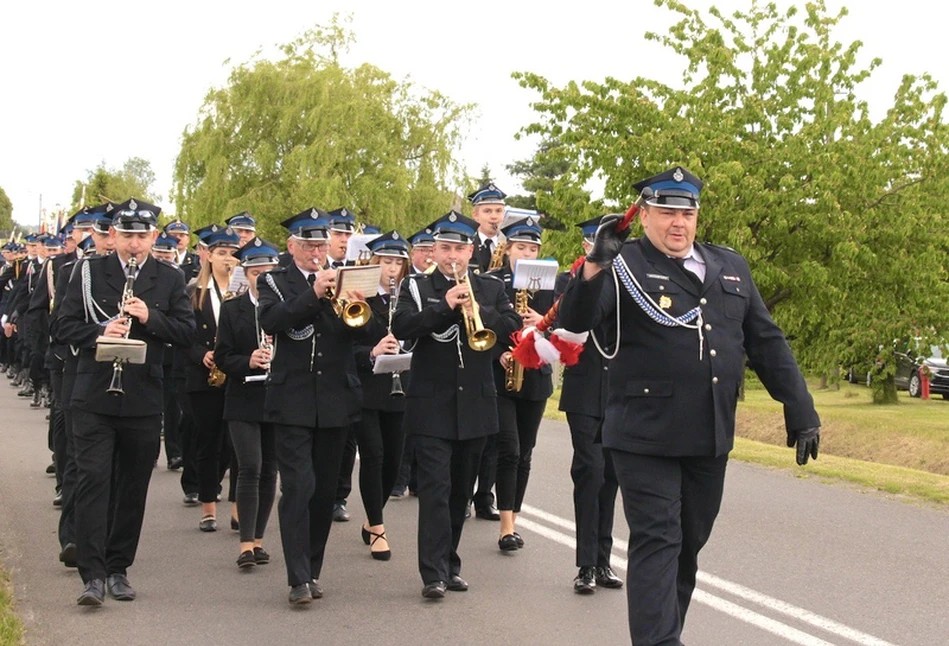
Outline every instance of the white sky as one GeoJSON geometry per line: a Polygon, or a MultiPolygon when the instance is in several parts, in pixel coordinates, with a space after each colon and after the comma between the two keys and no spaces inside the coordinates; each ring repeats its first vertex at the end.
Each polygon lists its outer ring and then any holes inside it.
{"type": "MultiPolygon", "coordinates": [[[[0,12],[0,183],[13,202],[16,221],[36,223],[41,193],[44,207],[70,203],[73,184],[101,161],[115,167],[134,155],[151,161],[166,212],[175,210],[169,199],[173,167],[183,129],[193,121],[208,89],[226,82],[225,58],[239,64],[259,48],[288,42],[313,25],[327,22],[334,11],[351,14],[357,40],[347,63],[368,62],[463,102],[478,103],[478,119],[468,134],[459,160],[473,176],[488,162],[499,186],[510,194],[521,188],[504,172],[504,164],[531,156],[537,141],[514,141],[514,134],[535,117],[528,104],[537,96],[520,88],[510,76],[511,71],[535,71],[559,85],[572,80],[649,76],[675,85],[680,77],[682,62],[665,49],[642,38],[646,30],[660,31],[673,23],[673,13],[654,7],[652,0],[586,0],[576,3],[482,0],[477,2],[336,0],[254,2],[194,0],[29,2],[5,2],[0,12]]],[[[844,43],[862,39],[864,61],[878,55],[884,62],[861,92],[877,115],[888,105],[903,73],[930,72],[944,91],[949,87],[949,73],[942,39],[931,37],[949,16],[945,3],[932,0],[903,0],[899,3],[827,0],[833,11],[847,3],[851,12],[835,35],[844,43]]],[[[684,0],[688,6],[704,9],[714,4],[727,12],[750,6],[751,0],[684,0]]]]}

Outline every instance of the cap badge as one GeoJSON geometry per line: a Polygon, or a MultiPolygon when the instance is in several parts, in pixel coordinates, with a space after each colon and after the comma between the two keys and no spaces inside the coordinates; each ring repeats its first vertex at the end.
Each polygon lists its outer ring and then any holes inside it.
{"type": "Polygon", "coordinates": [[[449,215],[448,221],[453,223],[456,222],[457,218],[458,217],[454,214],[449,215]]]}
{"type": "Polygon", "coordinates": [[[311,211],[311,217],[312,219],[316,219],[318,218],[318,214],[316,209],[314,207],[311,211]]]}
{"type": "Polygon", "coordinates": [[[224,232],[228,235],[233,235],[234,233],[233,229],[231,227],[227,227],[224,232]]]}
{"type": "Polygon", "coordinates": [[[135,200],[131,199],[129,202],[129,208],[133,210],[137,210],[138,206],[135,200]]]}
{"type": "Polygon", "coordinates": [[[684,174],[680,168],[676,168],[673,174],[673,179],[677,182],[682,182],[684,178],[684,174]]]}
{"type": "Polygon", "coordinates": [[[397,232],[393,232],[392,238],[397,241],[400,237],[399,233],[397,232]]]}
{"type": "Polygon", "coordinates": [[[256,238],[254,243],[256,247],[260,247],[262,243],[260,238],[256,238]]]}

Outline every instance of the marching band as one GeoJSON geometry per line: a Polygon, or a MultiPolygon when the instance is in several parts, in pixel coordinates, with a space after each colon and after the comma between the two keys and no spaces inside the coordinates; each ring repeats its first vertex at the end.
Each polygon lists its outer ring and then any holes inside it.
{"type": "Polygon", "coordinates": [[[761,306],[747,267],[735,252],[691,243],[701,181],[679,167],[640,182],[641,199],[626,216],[608,215],[581,223],[583,258],[545,287],[518,282],[518,269],[538,260],[542,244],[541,220],[529,215],[505,222],[504,193],[490,182],[471,194],[473,218],[452,210],[407,238],[395,230],[371,238],[357,261],[347,248],[360,226],[351,210],[310,207],[280,223],[287,230],[286,253],[256,235],[256,220],[247,211],[196,231],[177,219],[158,230],[160,208],[137,199],[83,208],[69,219],[69,242],[50,234],[3,246],[0,364],[34,408],[50,400],[49,441],[61,510],[59,561],[78,569],[84,584],[79,606],[137,597],[127,575],[135,559],[148,488],[164,434],[168,470],[180,470],[185,505],[201,505],[200,530],[215,531],[223,477],[230,470],[231,528],[240,532],[237,566],[245,570],[271,561],[262,541],[279,488],[278,517],[291,605],[311,604],[331,583],[320,579],[332,522],[346,519],[355,453],[360,455],[358,482],[365,515],[360,534],[374,560],[389,561],[394,551],[383,519],[388,498],[418,495],[418,563],[423,598],[436,599],[470,588],[462,577],[461,534],[473,500],[478,517],[499,521],[498,549],[514,553],[525,545],[516,522],[527,493],[533,451],[548,399],[554,393],[550,349],[565,356],[560,407],[566,413],[572,441],[578,595],[625,586],[610,567],[615,494],[621,489],[630,526],[630,630],[637,644],[676,643],[694,585],[697,559],[717,513],[728,450],[734,433],[734,393],[745,350],[787,408],[800,455],[816,457],[819,421],[783,337],[761,306]],[[640,206],[645,237],[627,242],[629,221],[640,206]],[[719,332],[744,321],[744,335],[719,332]],[[198,239],[194,254],[187,248],[192,232],[198,239]],[[780,368],[784,383],[770,378],[780,368]]]}

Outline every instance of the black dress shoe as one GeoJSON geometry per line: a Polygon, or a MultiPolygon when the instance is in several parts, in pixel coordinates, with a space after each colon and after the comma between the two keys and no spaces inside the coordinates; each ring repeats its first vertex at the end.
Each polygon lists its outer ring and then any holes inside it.
{"type": "Polygon", "coordinates": [[[120,574],[112,574],[107,577],[107,587],[109,595],[114,599],[121,601],[133,601],[136,597],[136,592],[130,585],[126,575],[120,574]]]}
{"type": "Polygon", "coordinates": [[[199,493],[186,493],[183,499],[183,503],[187,506],[195,506],[200,504],[199,497],[199,493]]]}
{"type": "Polygon", "coordinates": [[[267,551],[260,547],[255,547],[253,550],[254,557],[257,564],[260,565],[268,564],[270,561],[270,556],[267,551]]]}
{"type": "Polygon", "coordinates": [[[51,463],[46,469],[45,473],[48,475],[55,475],[56,468],[55,467],[55,463],[51,463]]]}
{"type": "Polygon", "coordinates": [[[364,525],[361,529],[361,537],[365,545],[369,546],[371,536],[369,531],[364,525]]]}
{"type": "Polygon", "coordinates": [[[74,568],[78,567],[77,560],[77,546],[73,543],[67,543],[63,548],[60,554],[59,559],[67,568],[74,568]]]}
{"type": "Polygon", "coordinates": [[[600,566],[596,568],[596,583],[600,586],[613,589],[618,589],[623,587],[623,582],[613,571],[610,566],[600,566]]]}
{"type": "Polygon", "coordinates": [[[495,521],[500,521],[500,515],[496,506],[492,503],[485,507],[476,507],[476,514],[477,518],[495,521]]]}
{"type": "Polygon", "coordinates": [[[437,581],[427,584],[423,587],[422,594],[423,597],[429,599],[440,599],[444,597],[447,589],[447,584],[443,581],[437,581]]]}
{"type": "Polygon", "coordinates": [[[333,516],[333,521],[338,522],[346,522],[350,520],[350,515],[346,508],[344,503],[337,503],[334,505],[333,516]]]}
{"type": "Polygon", "coordinates": [[[576,593],[585,595],[594,594],[596,587],[596,577],[595,568],[591,566],[585,566],[580,568],[578,575],[574,580],[573,588],[576,593]]]}
{"type": "Polygon", "coordinates": [[[312,581],[308,584],[312,600],[313,599],[320,599],[323,597],[324,593],[323,589],[320,584],[317,580],[310,580],[312,581]]]}
{"type": "Polygon", "coordinates": [[[258,565],[253,550],[247,550],[242,552],[236,562],[239,568],[242,569],[252,567],[258,565]]]}
{"type": "Polygon", "coordinates": [[[447,584],[447,590],[459,592],[467,591],[469,586],[467,582],[458,575],[451,575],[451,576],[447,584]]]}
{"type": "Polygon", "coordinates": [[[407,495],[407,491],[404,487],[400,489],[393,489],[390,493],[390,498],[395,499],[402,499],[407,495]]]}
{"type": "Polygon", "coordinates": [[[183,464],[183,458],[179,457],[173,457],[168,460],[167,465],[167,469],[172,471],[177,470],[182,468],[183,464]]]}
{"type": "Polygon", "coordinates": [[[517,543],[518,549],[520,549],[524,547],[525,543],[521,536],[516,532],[514,532],[513,535],[517,543]]]}
{"type": "Polygon", "coordinates": [[[79,597],[77,601],[77,605],[84,606],[101,606],[105,598],[105,582],[101,579],[93,579],[86,583],[83,592],[79,597]]]}
{"type": "Polygon", "coordinates": [[[216,520],[214,516],[210,515],[205,515],[199,523],[199,529],[204,532],[215,532],[217,529],[216,520]]]}
{"type": "Polygon", "coordinates": [[[63,501],[63,495],[61,490],[57,490],[54,495],[53,504],[54,507],[62,507],[63,501]]]}
{"type": "Polygon", "coordinates": [[[230,526],[233,531],[239,531],[240,529],[240,525],[238,520],[232,517],[230,519],[230,526]]]}
{"type": "Polygon", "coordinates": [[[302,584],[291,587],[288,600],[291,605],[303,605],[311,603],[313,598],[311,594],[310,585],[307,583],[302,584]]]}
{"type": "Polygon", "coordinates": [[[513,534],[508,534],[498,539],[498,546],[501,551],[516,551],[518,547],[516,539],[513,534]]]}

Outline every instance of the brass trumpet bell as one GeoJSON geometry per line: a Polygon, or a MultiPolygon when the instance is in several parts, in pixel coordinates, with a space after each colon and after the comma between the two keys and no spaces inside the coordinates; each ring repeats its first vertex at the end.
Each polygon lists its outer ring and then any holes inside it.
{"type": "Polygon", "coordinates": [[[364,301],[356,301],[334,300],[334,309],[338,315],[347,326],[354,328],[362,327],[368,323],[372,315],[369,305],[364,301]]]}
{"type": "Polygon", "coordinates": [[[485,328],[473,330],[469,335],[468,341],[472,350],[479,351],[487,351],[494,347],[497,340],[496,335],[492,330],[485,328]]]}

